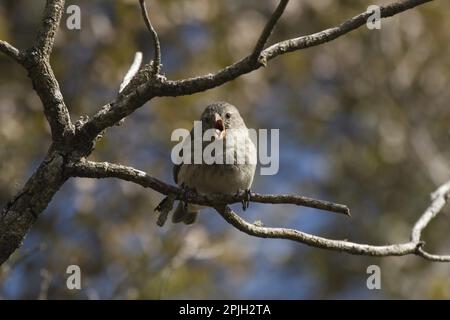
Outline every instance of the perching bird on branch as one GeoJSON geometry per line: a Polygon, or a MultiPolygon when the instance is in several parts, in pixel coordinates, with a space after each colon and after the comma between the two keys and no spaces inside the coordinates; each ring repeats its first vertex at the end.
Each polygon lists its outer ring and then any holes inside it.
{"type": "MultiPolygon", "coordinates": [[[[186,190],[190,189],[200,193],[234,193],[245,190],[250,195],[249,191],[252,184],[256,166],[257,151],[254,144],[250,138],[249,131],[236,107],[226,102],[217,102],[206,107],[201,117],[201,130],[192,129],[189,136],[183,141],[184,151],[188,151],[189,155],[184,152],[182,163],[174,166],[173,171],[174,180],[177,184],[186,190]],[[200,151],[200,155],[195,155],[195,151],[200,151]],[[200,149],[195,147],[196,142],[200,149]],[[201,136],[197,135],[201,131],[201,136]]],[[[184,201],[180,201],[172,217],[173,223],[182,222],[189,224],[194,223],[201,206],[189,204],[184,201]]],[[[249,198],[243,203],[244,209],[248,206],[249,198]]]]}

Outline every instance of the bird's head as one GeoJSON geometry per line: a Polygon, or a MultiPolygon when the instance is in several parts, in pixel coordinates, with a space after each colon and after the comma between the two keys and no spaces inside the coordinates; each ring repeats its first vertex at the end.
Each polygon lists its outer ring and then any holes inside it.
{"type": "Polygon", "coordinates": [[[236,107],[226,102],[216,102],[206,107],[202,114],[201,119],[202,123],[203,131],[210,129],[214,129],[216,131],[215,134],[217,139],[221,139],[226,138],[227,130],[232,129],[241,129],[246,128],[245,124],[236,107]]]}

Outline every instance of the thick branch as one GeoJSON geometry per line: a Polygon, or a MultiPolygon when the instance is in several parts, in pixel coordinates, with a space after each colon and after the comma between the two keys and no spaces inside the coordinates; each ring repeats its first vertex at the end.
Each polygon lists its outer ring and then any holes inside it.
{"type": "Polygon", "coordinates": [[[65,138],[73,135],[74,129],[70,117],[69,112],[64,102],[59,86],[49,62],[51,52],[64,8],[64,0],[47,0],[45,7],[41,26],[38,32],[35,44],[29,49],[23,53],[4,41],[0,41],[0,50],[24,66],[28,71],[28,75],[32,81],[33,87],[42,101],[46,118],[50,125],[52,134],[52,140],[57,148],[65,142],[65,138]]]}
{"type": "Polygon", "coordinates": [[[33,87],[42,101],[46,118],[50,125],[52,134],[52,140],[57,148],[66,142],[66,138],[73,135],[74,131],[74,126],[72,125],[69,112],[64,102],[59,86],[52,69],[49,61],[54,42],[64,8],[64,0],[47,0],[42,21],[41,29],[39,29],[35,45],[26,52],[24,59],[24,67],[28,70],[30,79],[32,80],[33,87]]]}
{"type": "Polygon", "coordinates": [[[49,62],[38,55],[33,51],[29,51],[29,54],[24,58],[26,59],[25,66],[28,71],[28,75],[32,81],[33,87],[42,102],[46,118],[51,128],[52,140],[57,148],[68,142],[67,138],[72,136],[74,132],[74,127],[71,121],[69,112],[65,103],[57,80],[54,74],[49,62]]]}
{"type": "MultiPolygon", "coordinates": [[[[94,178],[117,178],[135,183],[147,188],[150,188],[165,195],[175,194],[177,200],[185,198],[180,188],[165,183],[160,180],[153,177],[144,172],[131,167],[104,162],[82,161],[69,165],[68,174],[72,176],[94,178]]],[[[251,192],[251,201],[257,203],[286,204],[290,204],[319,209],[342,214],[349,215],[349,209],[344,205],[309,198],[295,195],[265,195],[251,192]]],[[[237,194],[200,194],[189,192],[187,200],[191,203],[210,206],[214,206],[220,203],[225,204],[239,203],[245,199],[245,192],[237,194]]]]}
{"type": "Polygon", "coordinates": [[[42,24],[37,36],[36,41],[36,48],[42,53],[44,57],[48,59],[50,56],[61,18],[64,8],[65,0],[47,0],[42,20],[42,24]]]}
{"type": "Polygon", "coordinates": [[[0,217],[0,264],[7,260],[12,253],[20,246],[25,236],[38,216],[42,212],[65,181],[64,168],[64,158],[70,150],[68,145],[69,137],[73,135],[74,130],[67,107],[65,105],[59,86],[49,62],[49,58],[64,7],[64,0],[47,0],[42,25],[38,33],[35,45],[22,54],[16,49],[4,42],[0,42],[0,50],[17,60],[27,69],[34,88],[43,103],[44,111],[51,128],[53,143],[47,156],[36,171],[28,180],[24,187],[4,208],[0,217]]]}
{"type": "Polygon", "coordinates": [[[45,209],[55,193],[56,193],[65,181],[64,170],[64,160],[62,156],[55,152],[50,152],[36,171],[27,182],[24,187],[6,206],[3,210],[0,216],[0,265],[7,260],[12,253],[21,245],[25,236],[41,212],[45,209]]]}

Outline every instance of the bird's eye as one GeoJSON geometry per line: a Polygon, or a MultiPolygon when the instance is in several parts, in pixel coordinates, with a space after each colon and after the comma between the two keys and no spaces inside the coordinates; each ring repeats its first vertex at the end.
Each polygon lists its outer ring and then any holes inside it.
{"type": "Polygon", "coordinates": [[[230,119],[231,117],[231,113],[226,113],[225,117],[227,118],[225,119],[230,119]]]}

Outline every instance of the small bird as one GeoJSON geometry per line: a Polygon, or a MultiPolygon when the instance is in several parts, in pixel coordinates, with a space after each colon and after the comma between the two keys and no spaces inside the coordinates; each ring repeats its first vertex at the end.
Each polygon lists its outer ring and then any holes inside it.
{"type": "MultiPolygon", "coordinates": [[[[245,191],[249,195],[255,172],[257,151],[255,146],[250,137],[249,132],[237,108],[226,102],[217,102],[207,106],[201,116],[201,121],[203,134],[208,130],[213,133],[212,142],[202,140],[202,152],[212,143],[221,143],[217,153],[212,153],[215,159],[223,159],[214,163],[206,161],[203,156],[200,164],[195,164],[193,160],[189,163],[183,163],[173,166],[173,176],[176,183],[183,188],[206,194],[211,193],[234,193],[245,191]]],[[[183,222],[188,225],[194,223],[202,206],[187,203],[180,201],[172,216],[172,223],[183,222]]],[[[191,150],[194,150],[194,139],[199,139],[193,135],[193,128],[190,135],[185,139],[190,139],[191,150]]]]}

